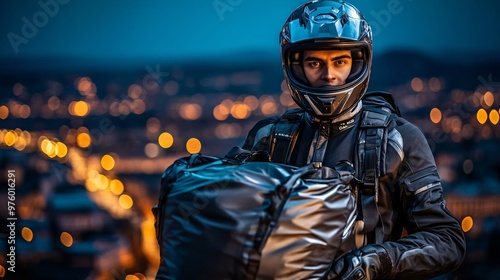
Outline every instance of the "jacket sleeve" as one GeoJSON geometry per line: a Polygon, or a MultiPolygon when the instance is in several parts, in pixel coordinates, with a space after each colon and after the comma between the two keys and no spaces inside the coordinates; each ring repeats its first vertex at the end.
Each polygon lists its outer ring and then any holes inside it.
{"type": "Polygon", "coordinates": [[[390,278],[413,279],[428,279],[455,270],[462,263],[465,253],[465,238],[459,222],[446,207],[442,188],[433,155],[423,134],[416,126],[408,122],[404,121],[396,128],[402,135],[404,158],[394,182],[399,190],[399,198],[403,224],[409,235],[395,241],[388,241],[381,244],[389,253],[393,265],[390,278]]]}

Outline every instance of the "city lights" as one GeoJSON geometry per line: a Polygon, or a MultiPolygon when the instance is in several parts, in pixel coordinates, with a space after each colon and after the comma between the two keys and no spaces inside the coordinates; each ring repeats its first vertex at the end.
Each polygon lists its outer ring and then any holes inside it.
{"type": "Polygon", "coordinates": [[[271,96],[264,96],[266,95],[262,96],[259,99],[261,106],[261,111],[264,116],[271,116],[277,114],[278,109],[277,106],[277,105],[273,97],[271,96]]]}
{"type": "Polygon", "coordinates": [[[82,148],[88,148],[91,144],[91,138],[89,134],[85,132],[78,134],[76,140],[78,146],[82,148]]]}
{"type": "Polygon", "coordinates": [[[7,146],[12,146],[16,142],[18,138],[15,132],[11,131],[9,131],[5,134],[4,139],[4,141],[7,146]]]}
{"type": "Polygon", "coordinates": [[[0,119],[4,120],[5,119],[9,116],[9,110],[7,106],[3,105],[1,106],[0,107],[0,119]]]}
{"type": "Polygon", "coordinates": [[[119,198],[119,204],[122,208],[126,209],[130,209],[133,205],[133,201],[131,197],[130,196],[126,194],[121,194],[119,198]]]}
{"type": "Polygon", "coordinates": [[[67,155],[68,151],[67,147],[64,143],[60,142],[55,139],[54,140],[50,140],[44,136],[43,136],[39,138],[39,146],[40,150],[50,158],[59,157],[59,158],[63,158],[67,155]]]}
{"type": "Polygon", "coordinates": [[[143,89],[140,85],[134,84],[133,84],[129,86],[128,91],[128,96],[133,99],[137,99],[142,97],[141,96],[143,95],[143,89]]]}
{"type": "Polygon", "coordinates": [[[51,96],[48,101],[48,106],[50,110],[54,111],[60,108],[61,103],[60,99],[56,96],[51,96]]]}
{"type": "Polygon", "coordinates": [[[95,180],[92,178],[87,178],[85,181],[85,185],[86,189],[90,192],[94,192],[98,191],[98,187],[95,183],[95,180]]]}
{"type": "Polygon", "coordinates": [[[221,104],[218,105],[213,108],[213,115],[215,119],[219,121],[223,121],[226,120],[229,114],[229,109],[225,106],[221,104]]]}
{"type": "Polygon", "coordinates": [[[188,153],[193,154],[199,153],[201,150],[201,145],[202,147],[200,140],[196,138],[190,138],[186,143],[186,149],[188,153]]]}
{"type": "Polygon", "coordinates": [[[27,227],[23,227],[21,231],[21,235],[25,241],[30,242],[32,241],[33,237],[33,233],[31,229],[27,227]]]}
{"type": "Polygon", "coordinates": [[[465,232],[467,232],[471,230],[473,226],[473,219],[469,216],[468,216],[464,218],[461,223],[462,229],[465,232]]]}
{"type": "Polygon", "coordinates": [[[258,109],[259,103],[258,98],[256,96],[250,95],[248,96],[247,96],[243,99],[243,103],[247,105],[249,107],[250,111],[254,111],[254,110],[258,109]]]}
{"type": "Polygon", "coordinates": [[[20,96],[26,93],[26,89],[24,85],[20,83],[15,83],[12,89],[13,94],[16,96],[20,96]]]}
{"type": "Polygon", "coordinates": [[[103,156],[102,157],[100,162],[103,169],[109,171],[113,169],[115,165],[115,161],[113,157],[111,155],[107,154],[103,156]]]}
{"type": "Polygon", "coordinates": [[[67,232],[62,232],[60,235],[60,241],[63,245],[67,247],[71,247],[73,244],[73,239],[72,235],[67,232]]]}
{"type": "Polygon", "coordinates": [[[485,124],[488,118],[488,115],[485,109],[482,108],[478,110],[476,115],[477,121],[481,124],[485,124]]]}
{"type": "Polygon", "coordinates": [[[483,98],[484,102],[487,107],[491,107],[493,105],[494,101],[494,95],[489,91],[488,91],[484,94],[483,98]]]}
{"type": "Polygon", "coordinates": [[[141,280],[140,278],[135,275],[129,274],[131,275],[127,275],[125,278],[125,280],[141,280]]]}
{"type": "Polygon", "coordinates": [[[417,77],[411,80],[411,86],[412,90],[416,92],[420,92],[424,90],[424,84],[423,80],[417,77]]]}
{"type": "Polygon", "coordinates": [[[438,123],[441,121],[442,117],[441,111],[437,108],[433,108],[430,113],[430,118],[432,122],[437,124],[438,123]]]}
{"type": "Polygon", "coordinates": [[[57,142],[56,145],[56,155],[61,158],[65,157],[67,154],[68,150],[66,145],[65,144],[61,142],[57,142]]]}
{"type": "Polygon", "coordinates": [[[179,109],[179,114],[183,119],[190,120],[194,120],[199,119],[202,113],[202,107],[198,104],[193,103],[190,103],[186,104],[182,104],[179,109]]]}
{"type": "Polygon", "coordinates": [[[122,182],[121,181],[117,179],[112,179],[110,183],[110,190],[113,194],[117,195],[121,195],[122,194],[124,190],[124,186],[122,182]]]}
{"type": "Polygon", "coordinates": [[[163,88],[164,93],[168,96],[172,96],[176,95],[179,91],[179,84],[175,80],[171,80],[171,81],[166,82],[163,88]]]}
{"type": "Polygon", "coordinates": [[[31,112],[31,108],[28,105],[24,104],[19,107],[18,113],[20,118],[26,119],[30,116],[31,112]]]}
{"type": "Polygon", "coordinates": [[[94,83],[87,77],[82,77],[76,81],[76,87],[82,96],[91,96],[95,94],[96,88],[94,83]]]}
{"type": "Polygon", "coordinates": [[[162,132],[158,138],[158,143],[162,148],[167,149],[171,147],[173,146],[174,140],[173,135],[167,132],[162,132]]]}
{"type": "Polygon", "coordinates": [[[130,106],[131,106],[131,109],[134,114],[139,115],[145,112],[146,108],[146,106],[143,100],[139,99],[137,99],[133,101],[130,106]]]}
{"type": "Polygon", "coordinates": [[[250,108],[247,104],[239,102],[235,102],[231,107],[230,112],[233,118],[238,119],[245,119],[249,117],[251,109],[250,108]]]}
{"type": "Polygon", "coordinates": [[[489,114],[489,119],[490,121],[493,125],[497,125],[499,121],[500,117],[498,111],[496,110],[491,110],[489,114]]]}
{"type": "Polygon", "coordinates": [[[439,92],[442,88],[442,83],[440,79],[435,77],[431,77],[433,78],[429,79],[429,89],[433,92],[439,92]]]}
{"type": "Polygon", "coordinates": [[[15,142],[13,146],[16,150],[21,151],[23,151],[26,147],[28,143],[27,143],[25,138],[21,136],[19,137],[18,137],[16,142],[15,142]]]}
{"type": "Polygon", "coordinates": [[[69,104],[68,111],[70,114],[70,115],[78,117],[84,117],[88,115],[90,109],[88,103],[84,101],[78,101],[74,102],[74,101],[69,104]]]}
{"type": "Polygon", "coordinates": [[[151,133],[155,133],[159,132],[159,131],[161,127],[161,123],[159,120],[159,119],[153,117],[148,119],[146,125],[147,131],[151,133]]]}
{"type": "Polygon", "coordinates": [[[105,175],[101,174],[99,174],[95,179],[96,185],[98,189],[102,190],[106,190],[108,188],[109,184],[109,180],[105,175]]]}
{"type": "Polygon", "coordinates": [[[242,129],[240,125],[235,123],[231,124],[227,124],[223,123],[217,126],[215,130],[215,136],[220,139],[228,139],[233,138],[240,137],[242,133],[242,129]]]}
{"type": "Polygon", "coordinates": [[[463,162],[463,170],[465,174],[469,174],[472,173],[473,169],[474,169],[474,165],[472,160],[468,159],[463,162]]]}
{"type": "Polygon", "coordinates": [[[160,150],[157,144],[153,143],[149,143],[145,145],[144,150],[145,155],[150,158],[154,158],[158,156],[160,151],[160,150]]]}
{"type": "Polygon", "coordinates": [[[280,96],[279,98],[280,102],[281,105],[287,108],[297,107],[296,103],[293,100],[293,99],[289,93],[290,92],[283,92],[280,96]]]}

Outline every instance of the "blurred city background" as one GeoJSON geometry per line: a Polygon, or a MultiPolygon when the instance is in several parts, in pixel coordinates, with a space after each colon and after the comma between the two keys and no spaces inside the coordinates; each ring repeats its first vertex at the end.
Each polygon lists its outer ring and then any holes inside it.
{"type": "MultiPolygon", "coordinates": [[[[195,153],[223,156],[233,145],[241,145],[253,124],[264,117],[279,114],[295,106],[283,82],[277,35],[288,14],[303,1],[265,4],[261,1],[197,1],[196,5],[151,1],[146,4],[127,0],[120,4],[50,0],[28,3],[1,3],[0,84],[0,215],[7,226],[11,217],[17,217],[15,231],[15,273],[8,271],[11,229],[3,224],[0,230],[0,279],[119,279],[134,280],[154,279],[159,258],[151,209],[158,199],[161,173],[177,158],[195,153]]],[[[494,17],[500,5],[493,1],[478,1],[472,5],[454,6],[452,1],[403,1],[389,0],[376,3],[352,2],[364,13],[374,29],[374,58],[370,90],[389,90],[395,97],[404,117],[413,122],[424,132],[434,153],[445,190],[447,205],[460,221],[467,238],[467,257],[460,269],[439,279],[500,279],[500,125],[500,37],[500,23],[494,17]]]]}

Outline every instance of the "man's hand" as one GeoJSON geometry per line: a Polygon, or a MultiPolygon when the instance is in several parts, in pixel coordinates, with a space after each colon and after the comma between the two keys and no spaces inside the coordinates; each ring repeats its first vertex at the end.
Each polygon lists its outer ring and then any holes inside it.
{"type": "Polygon", "coordinates": [[[392,268],[392,262],[385,248],[379,245],[368,245],[350,252],[339,259],[332,265],[326,279],[345,280],[369,280],[385,278],[389,275],[392,268]]]}

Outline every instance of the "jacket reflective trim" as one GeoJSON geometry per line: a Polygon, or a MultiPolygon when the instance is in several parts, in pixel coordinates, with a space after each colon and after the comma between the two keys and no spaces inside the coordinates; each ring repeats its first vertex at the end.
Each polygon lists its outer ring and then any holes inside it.
{"type": "Polygon", "coordinates": [[[398,154],[401,160],[401,162],[404,158],[403,143],[403,139],[400,133],[400,132],[395,129],[394,129],[389,133],[388,138],[388,144],[394,148],[394,149],[398,154]]]}
{"type": "Polygon", "coordinates": [[[416,195],[422,192],[430,189],[435,187],[439,187],[442,185],[438,182],[434,182],[436,183],[432,183],[424,186],[420,188],[415,191],[415,195],[416,195]]]}

